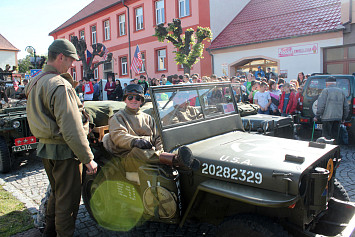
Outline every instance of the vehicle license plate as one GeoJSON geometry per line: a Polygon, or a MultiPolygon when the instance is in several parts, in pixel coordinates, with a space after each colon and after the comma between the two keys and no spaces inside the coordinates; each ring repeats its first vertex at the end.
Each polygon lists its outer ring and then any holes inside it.
{"type": "Polygon", "coordinates": [[[36,149],[37,147],[37,143],[33,143],[35,144],[29,144],[18,146],[13,146],[12,149],[13,152],[17,152],[29,150],[36,149]]]}
{"type": "Polygon", "coordinates": [[[322,129],[322,124],[315,124],[315,128],[318,129],[322,129]]]}

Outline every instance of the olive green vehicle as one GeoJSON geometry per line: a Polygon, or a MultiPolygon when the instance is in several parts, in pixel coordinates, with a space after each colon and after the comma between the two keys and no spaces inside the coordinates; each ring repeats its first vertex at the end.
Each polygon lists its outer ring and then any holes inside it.
{"type": "Polygon", "coordinates": [[[33,136],[30,130],[27,120],[26,107],[21,105],[20,107],[13,107],[0,110],[0,172],[4,173],[9,172],[14,164],[18,157],[23,157],[24,155],[28,155],[35,151],[37,147],[36,137],[33,136]]]}
{"type": "Polygon", "coordinates": [[[190,148],[195,158],[200,161],[200,168],[195,171],[178,170],[162,165],[148,165],[140,167],[137,176],[125,172],[120,165],[120,158],[113,158],[103,147],[100,141],[105,131],[105,126],[94,127],[91,142],[100,170],[96,176],[84,176],[83,187],[83,201],[92,218],[105,228],[117,231],[128,231],[133,236],[144,236],[136,231],[150,232],[152,236],[164,236],[165,232],[172,228],[177,236],[299,236],[350,236],[355,226],[354,204],[350,202],[345,190],[335,178],[337,168],[341,162],[339,146],[294,140],[248,133],[244,131],[243,124],[238,111],[235,96],[224,96],[232,90],[231,84],[222,83],[182,85],[151,87],[152,111],[148,111],[155,117],[165,150],[169,152],[177,152],[178,148],[184,145],[190,148]],[[192,224],[209,223],[213,228],[196,229],[192,224]],[[157,233],[145,229],[148,223],[155,223],[157,233]],[[194,116],[182,113],[187,109],[195,111],[194,116]],[[159,224],[155,222],[166,223],[167,227],[159,224]],[[175,230],[172,226],[177,225],[181,226],[175,230]]]}

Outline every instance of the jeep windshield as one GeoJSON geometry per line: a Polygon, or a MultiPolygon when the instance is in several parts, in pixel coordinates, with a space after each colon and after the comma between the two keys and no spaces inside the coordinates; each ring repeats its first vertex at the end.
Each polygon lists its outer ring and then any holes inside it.
{"type": "Polygon", "coordinates": [[[341,76],[337,77],[336,78],[336,82],[326,82],[326,78],[322,77],[316,77],[310,78],[310,82],[308,87],[306,90],[306,95],[312,97],[318,97],[322,91],[324,89],[330,86],[335,86],[343,90],[348,98],[349,94],[350,96],[350,83],[349,78],[345,77],[343,79],[341,76]]]}
{"type": "Polygon", "coordinates": [[[181,124],[191,123],[203,120],[221,116],[233,113],[237,113],[234,96],[230,96],[235,94],[230,84],[225,83],[221,84],[221,83],[214,84],[200,84],[182,85],[159,87],[155,89],[154,97],[156,102],[159,118],[163,128],[178,126],[181,124]]]}

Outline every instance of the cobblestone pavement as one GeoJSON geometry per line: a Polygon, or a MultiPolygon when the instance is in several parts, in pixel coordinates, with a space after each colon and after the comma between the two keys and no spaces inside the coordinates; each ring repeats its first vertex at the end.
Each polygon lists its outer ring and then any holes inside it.
{"type": "MultiPolygon", "coordinates": [[[[9,191],[17,198],[24,203],[34,216],[35,217],[42,198],[46,190],[48,184],[48,180],[41,162],[40,159],[32,157],[22,163],[9,174],[0,174],[0,183],[5,189],[9,191]]],[[[337,171],[336,177],[343,185],[349,194],[351,201],[355,202],[355,146],[341,146],[341,154],[343,159],[341,164],[337,171]]],[[[75,236],[121,236],[117,233],[108,231],[100,227],[91,219],[84,206],[83,203],[81,203],[77,220],[76,227],[75,236]]],[[[27,234],[20,234],[16,236],[30,236],[35,237],[40,235],[39,231],[32,231],[27,234]]]]}

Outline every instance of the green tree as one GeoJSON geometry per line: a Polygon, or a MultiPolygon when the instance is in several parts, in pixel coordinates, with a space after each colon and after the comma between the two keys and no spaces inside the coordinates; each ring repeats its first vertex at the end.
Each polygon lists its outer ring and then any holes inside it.
{"type": "Polygon", "coordinates": [[[20,59],[18,62],[18,69],[19,73],[27,73],[31,70],[29,69],[42,69],[47,59],[47,56],[42,56],[36,55],[36,58],[37,62],[34,66],[34,60],[31,64],[31,58],[33,58],[33,54],[31,55],[25,55],[27,56],[23,59],[20,59]]]}
{"type": "Polygon", "coordinates": [[[81,39],[77,39],[79,38],[77,36],[73,36],[72,38],[71,36],[71,41],[74,45],[76,48],[79,59],[82,62],[84,74],[85,74],[87,78],[92,79],[94,76],[94,71],[100,64],[111,62],[112,58],[112,53],[108,53],[106,59],[93,64],[94,57],[96,56],[103,57],[105,53],[103,49],[104,45],[100,43],[94,44],[92,46],[93,50],[91,59],[87,62],[86,52],[87,50],[87,46],[85,40],[81,39]]]}
{"type": "Polygon", "coordinates": [[[31,66],[32,68],[32,65],[30,61],[30,55],[26,55],[26,57],[22,59],[19,59],[18,62],[18,69],[19,73],[27,73],[30,69],[31,66]]]}
{"type": "Polygon", "coordinates": [[[163,42],[166,40],[172,43],[177,50],[172,52],[175,53],[175,60],[177,64],[183,65],[184,73],[190,73],[191,68],[202,56],[204,47],[203,40],[207,39],[208,41],[212,39],[212,33],[209,27],[197,27],[196,33],[193,29],[187,29],[183,35],[180,19],[173,19],[173,23],[168,23],[168,26],[166,28],[163,23],[156,26],[155,31],[155,35],[158,39],[158,41],[163,42]]]}

